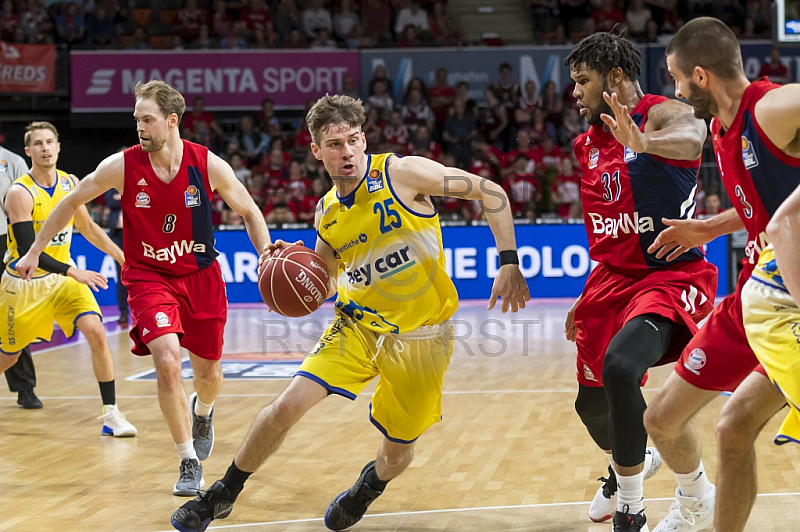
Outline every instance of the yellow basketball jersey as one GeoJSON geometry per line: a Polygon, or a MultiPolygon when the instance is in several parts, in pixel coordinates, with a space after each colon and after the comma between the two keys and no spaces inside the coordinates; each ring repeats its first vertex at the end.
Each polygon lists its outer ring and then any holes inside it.
{"type": "Polygon", "coordinates": [[[438,214],[420,214],[406,207],[393,192],[389,172],[389,159],[393,154],[369,155],[366,174],[353,192],[341,198],[334,187],[324,196],[318,236],[333,249],[339,261],[337,307],[369,329],[382,333],[401,333],[413,330],[420,326],[438,324],[450,318],[458,307],[458,293],[447,274],[438,214]]]}
{"type": "MultiPolygon", "coordinates": [[[[29,173],[17,178],[11,186],[23,186],[31,195],[34,202],[32,217],[35,233],[38,235],[46,219],[55,207],[77,184],[68,174],[57,169],[57,180],[53,188],[45,188],[36,183],[29,173]]],[[[43,251],[56,260],[65,263],[70,263],[70,249],[72,234],[73,219],[70,219],[69,224],[55,236],[43,251]]],[[[8,250],[4,259],[7,273],[17,277],[18,275],[14,267],[20,258],[16,240],[11,224],[8,228],[8,250]]],[[[50,273],[38,268],[33,277],[42,277],[50,273]]]]}
{"type": "Polygon", "coordinates": [[[759,260],[751,275],[753,279],[769,286],[783,291],[787,291],[783,280],[778,269],[772,244],[770,244],[759,254],[759,260]]]}

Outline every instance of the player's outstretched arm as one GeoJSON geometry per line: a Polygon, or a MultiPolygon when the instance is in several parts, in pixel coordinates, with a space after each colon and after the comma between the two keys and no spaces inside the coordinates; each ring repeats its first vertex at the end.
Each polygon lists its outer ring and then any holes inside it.
{"type": "Polygon", "coordinates": [[[675,100],[669,100],[655,106],[649,110],[644,132],[641,131],[630,116],[628,107],[620,103],[615,93],[611,95],[604,93],[604,98],[611,108],[614,116],[602,114],[601,118],[619,142],[637,153],[647,153],[674,160],[694,160],[700,156],[707,132],[707,126],[703,121],[695,117],[692,107],[675,100]]]}
{"type": "Polygon", "coordinates": [[[689,219],[661,219],[667,228],[662,231],[648,249],[648,253],[655,253],[656,258],[661,259],[666,255],[668,261],[674,260],[687,251],[694,247],[702,246],[720,236],[725,235],[744,228],[744,224],[735,209],[729,209],[707,220],[689,219]]]}
{"type": "Polygon", "coordinates": [[[39,260],[39,256],[50,241],[57,233],[65,227],[80,206],[114,188],[122,192],[124,185],[124,157],[122,153],[115,153],[102,161],[95,171],[79,182],[75,189],[65,196],[51,212],[26,255],[20,259],[16,267],[22,278],[30,279],[36,270],[39,260]]]}
{"type": "Polygon", "coordinates": [[[104,230],[97,224],[92,219],[85,205],[81,205],[76,211],[74,219],[74,225],[87,240],[98,249],[109,255],[121,265],[124,263],[124,258],[123,251],[112,241],[104,230]]]}
{"type": "Polygon", "coordinates": [[[256,250],[260,252],[265,249],[267,245],[271,243],[270,235],[264,217],[247,190],[237,178],[229,164],[213,153],[208,151],[208,176],[212,189],[217,191],[228,206],[243,218],[249,236],[256,250]]]}
{"type": "Polygon", "coordinates": [[[774,89],[768,92],[756,103],[755,110],[756,120],[764,133],[775,146],[790,155],[796,157],[800,156],[800,84],[794,83],[774,89]]]}
{"type": "MultiPolygon", "coordinates": [[[[413,199],[419,196],[442,196],[463,199],[473,199],[481,202],[495,240],[498,252],[509,252],[516,258],[516,245],[512,212],[507,196],[500,186],[493,182],[457,168],[446,167],[437,162],[423,157],[410,156],[402,158],[393,158],[391,162],[392,181],[395,191],[404,197],[413,199]]],[[[525,307],[525,302],[530,299],[529,289],[516,261],[504,264],[501,254],[501,266],[495,279],[488,307],[491,311],[499,296],[502,300],[502,312],[510,311],[515,312],[525,307]]]]}
{"type": "Polygon", "coordinates": [[[775,250],[775,256],[781,276],[795,302],[800,302],[800,263],[797,259],[800,254],[800,241],[797,237],[800,232],[800,186],[781,204],[771,219],[767,227],[767,234],[772,242],[775,250]]]}

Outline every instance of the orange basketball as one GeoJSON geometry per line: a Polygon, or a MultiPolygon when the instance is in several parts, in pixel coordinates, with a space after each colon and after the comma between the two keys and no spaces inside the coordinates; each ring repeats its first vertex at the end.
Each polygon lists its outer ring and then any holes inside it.
{"type": "Polygon", "coordinates": [[[275,251],[272,256],[263,263],[259,275],[258,283],[261,296],[270,309],[284,316],[291,317],[305,316],[318,309],[326,299],[330,275],[324,260],[312,250],[298,245],[288,245],[275,251]]]}

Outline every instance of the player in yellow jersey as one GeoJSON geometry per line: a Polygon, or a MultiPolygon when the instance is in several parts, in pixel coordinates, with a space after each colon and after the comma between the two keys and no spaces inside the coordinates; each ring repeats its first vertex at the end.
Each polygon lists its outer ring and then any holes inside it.
{"type": "MultiPolygon", "coordinates": [[[[370,405],[370,421],[383,435],[376,459],[365,466],[355,484],[333,500],[324,517],[327,528],[341,531],[360,520],[373,500],[409,465],[413,457],[415,440],[441,417],[442,382],[452,353],[452,331],[448,321],[458,306],[456,289],[447,275],[438,217],[431,196],[448,196],[482,201],[500,253],[500,266],[488,305],[491,310],[500,296],[503,312],[523,309],[530,293],[519,269],[512,216],[507,197],[498,185],[469,173],[424,158],[366,154],[366,140],[361,128],[366,116],[361,101],[345,96],[324,96],[311,109],[306,117],[312,140],[311,151],[334,179],[335,186],[321,201],[314,220],[318,233],[316,252],[324,258],[332,275],[329,296],[337,291],[336,318],[303,363],[292,383],[274,403],[260,412],[223,479],[172,514],[172,526],[185,532],[204,530],[213,519],[227,517],[247,478],[278,448],[290,428],[312,407],[332,393],[353,399],[374,378],[381,375],[370,405]]],[[[276,241],[262,256],[262,260],[285,243],[276,241]]]]}
{"type": "MultiPolygon", "coordinates": [[[[97,302],[89,289],[107,288],[106,279],[98,273],[77,268],[70,260],[70,246],[72,235],[72,221],[52,239],[42,255],[39,267],[29,282],[21,279],[15,268],[16,262],[27,252],[52,209],[76,187],[77,179],[56,168],[60,147],[56,128],[48,122],[33,122],[27,127],[25,135],[25,153],[31,158],[32,166],[30,171],[16,180],[7,192],[4,205],[8,218],[8,249],[4,258],[5,274],[0,282],[0,305],[4,317],[0,324],[0,371],[4,371],[16,363],[22,349],[33,343],[50,340],[55,320],[67,336],[72,336],[78,328],[90,343],[94,371],[100,387],[103,404],[103,434],[119,437],[134,436],[137,432],[116,406],[113,362],[97,302]]],[[[121,263],[125,260],[122,251],[91,218],[83,205],[76,213],[74,224],[91,243],[121,263]]]]}

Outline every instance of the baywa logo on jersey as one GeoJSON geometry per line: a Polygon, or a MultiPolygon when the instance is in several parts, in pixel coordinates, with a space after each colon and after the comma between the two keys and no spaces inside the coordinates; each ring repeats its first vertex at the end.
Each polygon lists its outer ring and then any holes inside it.
{"type": "Polygon", "coordinates": [[[591,148],[589,152],[588,165],[588,169],[593,169],[597,166],[599,159],[599,148],[591,148]]]}
{"type": "Polygon", "coordinates": [[[198,189],[195,185],[190,185],[185,192],[185,203],[187,208],[191,208],[195,207],[200,206],[200,194],[198,189]]]}
{"type": "Polygon", "coordinates": [[[377,169],[373,169],[369,172],[367,184],[368,188],[368,192],[371,193],[384,189],[384,183],[382,173],[377,169]]]}
{"type": "Polygon", "coordinates": [[[164,312],[158,312],[155,316],[156,323],[159,328],[167,327],[170,325],[169,320],[167,316],[164,312]]]}
{"type": "Polygon", "coordinates": [[[632,161],[636,159],[638,155],[637,152],[634,151],[626,146],[624,148],[624,162],[628,162],[632,161]]]}
{"type": "Polygon", "coordinates": [[[759,163],[752,144],[747,137],[743,135],[741,138],[742,142],[742,156],[744,165],[746,169],[750,169],[756,167],[759,163]]]}
{"type": "Polygon", "coordinates": [[[696,348],[692,350],[684,363],[684,365],[688,370],[697,375],[699,375],[699,371],[705,366],[707,359],[705,352],[701,348],[696,348]]]}
{"type": "Polygon", "coordinates": [[[140,192],[136,195],[135,202],[135,206],[139,208],[150,208],[150,196],[145,192],[140,192]]]}

